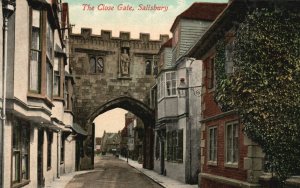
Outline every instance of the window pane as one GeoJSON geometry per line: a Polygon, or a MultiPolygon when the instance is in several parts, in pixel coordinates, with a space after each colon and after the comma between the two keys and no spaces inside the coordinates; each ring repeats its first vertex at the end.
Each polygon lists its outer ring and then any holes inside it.
{"type": "Polygon", "coordinates": [[[12,159],[13,165],[13,181],[15,181],[19,182],[20,180],[20,173],[19,175],[20,171],[20,152],[14,152],[13,157],[13,161],[12,159]]]}
{"type": "Polygon", "coordinates": [[[30,71],[30,76],[29,80],[30,84],[29,86],[31,91],[35,91],[39,92],[40,90],[40,52],[35,51],[31,51],[30,71]]]}
{"type": "Polygon", "coordinates": [[[27,180],[29,177],[29,170],[28,165],[29,167],[28,162],[29,162],[28,159],[28,154],[23,155],[25,154],[23,154],[22,159],[22,178],[23,180],[27,180]]]}
{"type": "Polygon", "coordinates": [[[52,99],[52,91],[53,77],[53,73],[51,64],[48,62],[47,65],[47,79],[46,77],[47,81],[47,97],[50,99],[52,99]]]}
{"type": "Polygon", "coordinates": [[[232,125],[228,125],[227,128],[227,144],[226,142],[227,146],[227,162],[231,162],[232,160],[232,125]]]}
{"type": "Polygon", "coordinates": [[[90,67],[90,73],[96,73],[96,60],[93,56],[92,59],[91,57],[89,63],[90,67]]]}
{"type": "Polygon", "coordinates": [[[54,71],[58,71],[59,73],[60,69],[60,58],[56,57],[54,59],[54,64],[53,69],[54,71]]]}
{"type": "Polygon", "coordinates": [[[146,61],[146,75],[151,75],[152,65],[151,61],[146,61]]]}
{"type": "Polygon", "coordinates": [[[60,94],[60,77],[58,71],[55,71],[54,83],[53,94],[55,96],[59,96],[60,94]]]}
{"type": "Polygon", "coordinates": [[[40,50],[40,28],[34,27],[32,27],[32,31],[31,44],[31,49],[40,50]]]}
{"type": "Polygon", "coordinates": [[[47,55],[50,61],[52,61],[53,57],[53,32],[51,27],[49,23],[47,23],[47,55]]]}
{"type": "Polygon", "coordinates": [[[39,28],[40,28],[40,11],[32,9],[32,26],[39,28]]]}

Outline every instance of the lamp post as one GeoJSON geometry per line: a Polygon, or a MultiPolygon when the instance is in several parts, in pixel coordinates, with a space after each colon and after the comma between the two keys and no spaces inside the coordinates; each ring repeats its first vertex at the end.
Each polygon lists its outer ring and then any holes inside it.
{"type": "Polygon", "coordinates": [[[7,54],[8,34],[8,20],[10,16],[14,13],[16,5],[15,4],[15,0],[2,0],[2,4],[3,22],[3,52],[2,50],[3,56],[3,66],[2,91],[2,109],[1,116],[2,124],[0,130],[0,142],[1,140],[0,149],[0,171],[1,169],[0,176],[0,187],[4,187],[4,183],[3,179],[4,173],[4,160],[3,162],[4,156],[4,128],[6,121],[6,89],[7,69],[7,54]]]}
{"type": "Polygon", "coordinates": [[[180,97],[185,97],[185,104],[186,124],[186,130],[188,134],[189,140],[188,153],[189,153],[188,157],[189,161],[188,173],[189,172],[187,179],[187,182],[191,184],[192,182],[192,139],[191,141],[192,130],[190,118],[190,93],[189,89],[191,89],[192,90],[194,95],[200,97],[202,93],[194,88],[201,88],[202,86],[203,85],[198,86],[194,86],[190,87],[189,84],[190,67],[187,67],[186,70],[186,83],[184,78],[181,78],[180,81],[179,85],[177,88],[179,96],[180,97]]]}

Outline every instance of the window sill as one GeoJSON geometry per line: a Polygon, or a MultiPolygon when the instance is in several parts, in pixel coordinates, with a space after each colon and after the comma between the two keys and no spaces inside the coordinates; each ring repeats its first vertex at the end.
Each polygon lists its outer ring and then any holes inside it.
{"type": "Polygon", "coordinates": [[[53,100],[56,101],[64,102],[64,98],[63,97],[55,96],[54,95],[53,100]]]}
{"type": "Polygon", "coordinates": [[[68,109],[65,109],[64,111],[65,113],[69,113],[73,115],[74,117],[73,111],[68,109]]]}
{"type": "Polygon", "coordinates": [[[208,160],[207,165],[212,166],[217,166],[217,161],[209,161],[208,160]]]}
{"type": "Polygon", "coordinates": [[[178,95],[174,95],[172,96],[165,96],[157,100],[158,103],[167,98],[178,98],[178,95]]]}
{"type": "Polygon", "coordinates": [[[47,171],[50,171],[52,168],[53,167],[47,167],[47,171]]]}
{"type": "Polygon", "coordinates": [[[61,160],[60,165],[64,164],[64,161],[62,161],[61,160]]]}
{"type": "Polygon", "coordinates": [[[238,163],[225,163],[224,165],[225,167],[234,168],[238,168],[238,163]]]}
{"type": "Polygon", "coordinates": [[[117,79],[122,80],[132,80],[132,77],[120,76],[118,76],[117,79]]]}
{"type": "Polygon", "coordinates": [[[23,180],[23,181],[19,183],[15,183],[11,186],[14,188],[17,188],[22,187],[29,184],[30,182],[30,180],[23,180]]]}
{"type": "Polygon", "coordinates": [[[51,108],[55,106],[54,105],[51,100],[47,97],[44,96],[40,94],[32,93],[28,93],[27,96],[27,98],[36,99],[43,100],[46,104],[47,105],[51,108]]]}
{"type": "Polygon", "coordinates": [[[208,93],[211,93],[215,91],[215,87],[211,88],[209,88],[207,89],[208,93]]]}

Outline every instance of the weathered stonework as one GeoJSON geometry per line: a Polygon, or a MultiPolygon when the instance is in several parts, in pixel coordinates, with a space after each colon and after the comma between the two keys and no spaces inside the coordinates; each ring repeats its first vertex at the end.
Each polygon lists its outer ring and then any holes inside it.
{"type": "Polygon", "coordinates": [[[154,114],[148,106],[149,92],[152,86],[155,82],[155,78],[153,69],[157,61],[156,55],[160,48],[161,44],[168,40],[168,35],[161,35],[159,40],[150,40],[150,34],[141,33],[139,39],[132,39],[129,32],[120,32],[119,37],[111,37],[111,31],[102,30],[100,35],[96,35],[92,34],[92,30],[88,28],[82,28],[80,34],[71,34],[70,39],[70,45],[71,55],[70,59],[72,72],[75,77],[75,87],[74,110],[75,122],[82,126],[91,133],[93,119],[108,110],[118,107],[126,109],[139,116],[144,122],[145,126],[154,126],[154,114]]]}
{"type": "Polygon", "coordinates": [[[153,74],[146,75],[146,61],[148,60],[152,62],[152,66],[156,60],[157,62],[156,55],[160,47],[161,43],[168,39],[168,35],[161,35],[160,40],[150,40],[149,34],[140,34],[140,39],[131,39],[129,32],[120,32],[120,37],[111,37],[111,31],[101,31],[101,35],[93,35],[91,29],[83,28],[80,34],[73,34],[70,36],[71,62],[71,67],[74,74],[76,83],[75,92],[76,96],[75,101],[75,113],[76,121],[84,125],[86,120],[94,111],[105,103],[121,96],[128,96],[143,102],[151,86],[155,81],[153,74]],[[123,47],[129,48],[130,66],[128,75],[121,75],[120,61],[121,51],[123,47]],[[91,73],[89,59],[94,56],[104,59],[104,65],[103,72],[99,73],[91,73]]]}

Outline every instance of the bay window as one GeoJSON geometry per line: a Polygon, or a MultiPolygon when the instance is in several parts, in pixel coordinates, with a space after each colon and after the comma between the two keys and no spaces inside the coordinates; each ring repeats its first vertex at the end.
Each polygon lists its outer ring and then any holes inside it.
{"type": "Polygon", "coordinates": [[[176,96],[176,72],[167,72],[165,73],[166,75],[166,96],[176,96]]]}
{"type": "Polygon", "coordinates": [[[61,59],[56,57],[55,56],[54,63],[54,77],[53,94],[55,96],[60,96],[61,90],[60,92],[61,88],[60,89],[61,85],[61,59]]]}
{"type": "Polygon", "coordinates": [[[41,11],[31,9],[31,43],[30,48],[29,77],[29,90],[36,93],[40,93],[41,91],[41,11]]]}
{"type": "Polygon", "coordinates": [[[176,86],[177,88],[177,79],[176,72],[174,71],[170,72],[163,73],[158,77],[157,82],[157,99],[159,100],[165,97],[177,96],[176,86]]]}
{"type": "Polygon", "coordinates": [[[54,56],[53,49],[53,43],[54,45],[53,36],[53,31],[48,21],[47,23],[46,41],[47,45],[46,56],[47,57],[46,68],[46,83],[47,87],[46,88],[46,94],[49,99],[52,99],[52,95],[53,77],[53,71],[52,67],[53,63],[53,54],[54,56]]]}

